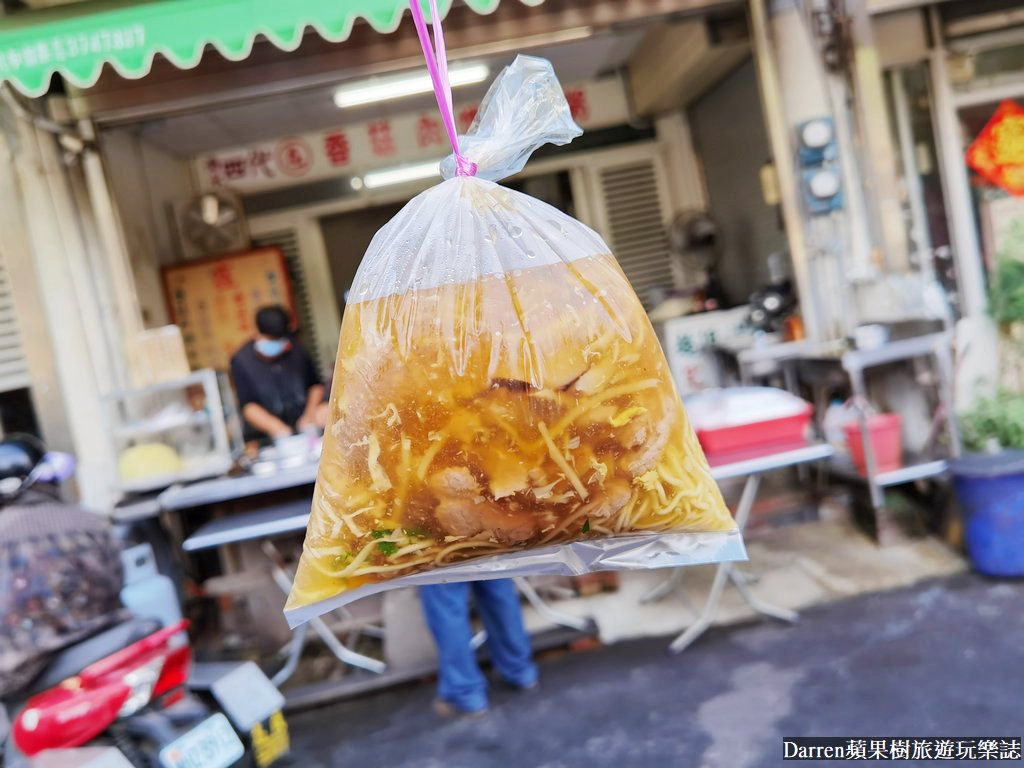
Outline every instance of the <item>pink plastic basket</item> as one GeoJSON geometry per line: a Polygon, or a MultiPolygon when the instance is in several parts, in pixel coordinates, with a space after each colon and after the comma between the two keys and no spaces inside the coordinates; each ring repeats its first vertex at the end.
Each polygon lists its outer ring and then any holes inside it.
{"type": "MultiPolygon", "coordinates": [[[[902,467],[901,419],[898,413],[884,413],[868,417],[868,429],[875,458],[876,471],[882,473],[896,470],[902,467]]],[[[852,459],[857,470],[862,476],[867,474],[860,422],[856,421],[843,425],[852,459]]]]}

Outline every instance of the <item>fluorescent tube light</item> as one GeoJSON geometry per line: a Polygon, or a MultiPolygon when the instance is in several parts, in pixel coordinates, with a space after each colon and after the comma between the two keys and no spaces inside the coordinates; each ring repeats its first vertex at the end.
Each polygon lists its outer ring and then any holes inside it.
{"type": "Polygon", "coordinates": [[[364,175],[362,179],[363,185],[368,189],[372,189],[430,178],[440,174],[440,160],[431,160],[433,161],[369,172],[364,175]]]}
{"type": "MultiPolygon", "coordinates": [[[[421,72],[377,77],[342,86],[335,91],[333,99],[338,108],[345,108],[398,99],[414,95],[431,92],[433,87],[429,74],[421,72]]],[[[452,88],[483,82],[488,78],[490,71],[488,65],[481,63],[453,65],[449,68],[449,81],[452,88]]]]}

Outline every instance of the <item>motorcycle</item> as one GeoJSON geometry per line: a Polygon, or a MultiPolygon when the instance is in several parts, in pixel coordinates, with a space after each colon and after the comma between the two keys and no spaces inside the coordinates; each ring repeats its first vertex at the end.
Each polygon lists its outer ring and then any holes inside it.
{"type": "MultiPolygon", "coordinates": [[[[0,703],[0,764],[14,768],[31,768],[34,758],[48,752],[98,746],[112,748],[134,768],[223,768],[249,764],[266,768],[286,756],[289,746],[287,726],[282,714],[284,698],[254,663],[194,664],[187,634],[189,621],[160,622],[158,615],[167,616],[166,610],[140,615],[137,605],[134,616],[57,652],[29,685],[0,703]]],[[[30,478],[35,479],[69,474],[68,457],[49,455],[30,478]]]]}
{"type": "MultiPolygon", "coordinates": [[[[58,654],[34,682],[23,701],[12,702],[13,717],[7,749],[7,765],[17,766],[19,759],[32,758],[47,750],[76,748],[89,743],[112,743],[135,766],[151,766],[150,755],[177,741],[179,731],[205,721],[208,709],[185,692],[191,658],[190,645],[171,642],[188,628],[187,622],[160,629],[150,620],[131,619],[58,654]]],[[[243,755],[242,744],[228,724],[222,751],[234,759],[218,767],[225,768],[243,755]]]]}

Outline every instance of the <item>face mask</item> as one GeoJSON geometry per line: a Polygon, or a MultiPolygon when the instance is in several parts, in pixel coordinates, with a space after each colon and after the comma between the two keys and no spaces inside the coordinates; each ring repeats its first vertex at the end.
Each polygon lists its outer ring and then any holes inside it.
{"type": "Polygon", "coordinates": [[[255,349],[261,355],[268,358],[276,358],[285,352],[288,346],[288,341],[285,339],[267,339],[259,338],[254,343],[255,349]]]}

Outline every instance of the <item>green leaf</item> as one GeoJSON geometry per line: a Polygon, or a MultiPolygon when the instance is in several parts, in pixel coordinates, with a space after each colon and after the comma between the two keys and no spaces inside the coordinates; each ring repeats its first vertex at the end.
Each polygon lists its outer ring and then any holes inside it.
{"type": "Polygon", "coordinates": [[[398,549],[398,545],[394,542],[382,541],[377,543],[378,549],[384,554],[388,556],[393,555],[398,549]]]}
{"type": "Polygon", "coordinates": [[[582,532],[587,534],[590,530],[590,525],[589,518],[586,518],[582,527],[582,532]]]}
{"type": "Polygon", "coordinates": [[[972,411],[961,414],[959,418],[964,446],[969,451],[982,452],[986,450],[990,442],[994,440],[1004,449],[1024,449],[1024,394],[1005,392],[1001,392],[996,397],[979,400],[972,411]]]}
{"type": "Polygon", "coordinates": [[[1016,258],[1001,256],[991,277],[990,293],[991,313],[995,320],[1002,325],[1024,321],[1024,263],[1016,258]]]}
{"type": "Polygon", "coordinates": [[[996,262],[989,279],[990,310],[994,319],[1003,326],[1024,320],[1024,216],[1018,216],[1008,226],[1003,236],[1000,249],[996,255],[996,262]]]}
{"type": "Polygon", "coordinates": [[[393,533],[393,529],[376,529],[370,532],[373,539],[380,539],[390,535],[393,533]]]}

